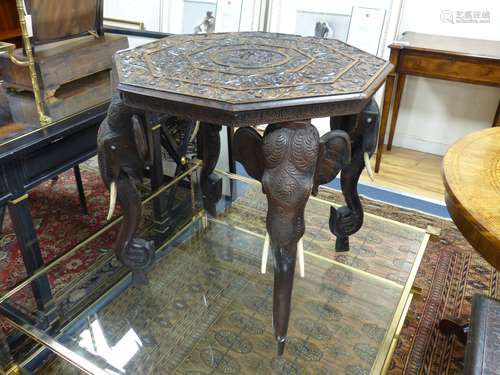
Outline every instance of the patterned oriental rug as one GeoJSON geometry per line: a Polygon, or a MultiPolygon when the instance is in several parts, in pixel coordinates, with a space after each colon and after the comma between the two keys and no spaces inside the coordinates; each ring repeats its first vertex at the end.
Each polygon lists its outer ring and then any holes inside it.
{"type": "MultiPolygon", "coordinates": [[[[397,346],[389,374],[461,374],[463,370],[464,347],[456,340],[439,334],[436,324],[442,316],[456,316],[466,318],[469,314],[472,294],[479,293],[500,297],[499,274],[470,247],[452,222],[432,217],[386,204],[364,199],[364,207],[368,212],[425,229],[429,224],[441,228],[441,236],[437,240],[429,242],[415,282],[422,291],[421,295],[414,298],[397,346]]],[[[82,168],[82,174],[88,202],[90,216],[84,216],[79,208],[78,197],[72,172],[61,175],[58,181],[45,183],[30,193],[30,203],[45,260],[49,260],[66,250],[104,225],[108,201],[108,195],[98,175],[92,168],[82,168]]],[[[109,257],[113,233],[100,240],[99,244],[79,253],[52,274],[49,280],[57,295],[62,296],[68,285],[73,285],[84,278],[87,270],[93,263],[109,257]]],[[[5,291],[25,276],[19,250],[7,215],[0,238],[0,291],[5,291]]],[[[340,202],[342,197],[337,193],[322,193],[322,198],[340,202]]],[[[80,288],[69,300],[78,300],[86,297],[86,288],[80,288]]],[[[25,294],[18,303],[32,304],[32,296],[25,294]]],[[[10,329],[4,322],[2,329],[8,333],[10,329]]]]}

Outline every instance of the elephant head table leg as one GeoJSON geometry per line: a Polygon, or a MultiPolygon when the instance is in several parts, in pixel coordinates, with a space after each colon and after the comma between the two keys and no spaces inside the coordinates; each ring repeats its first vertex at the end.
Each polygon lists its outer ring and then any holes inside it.
{"type": "MultiPolygon", "coordinates": [[[[266,226],[269,234],[274,260],[273,326],[278,345],[278,354],[282,355],[285,345],[290,313],[290,308],[298,242],[304,234],[305,229],[304,218],[304,209],[315,184],[316,165],[318,160],[320,141],[317,130],[308,122],[291,122],[271,125],[267,127],[263,140],[254,128],[240,128],[234,136],[234,157],[242,163],[249,174],[262,182],[263,192],[267,195],[268,207],[266,226]]],[[[342,137],[348,136],[342,132],[342,137]]]]}
{"type": "Polygon", "coordinates": [[[222,178],[213,172],[216,166],[220,152],[220,136],[221,126],[207,123],[201,123],[198,135],[197,144],[199,157],[203,162],[203,167],[201,173],[201,187],[203,195],[204,205],[206,210],[213,215],[215,214],[215,205],[222,195],[222,178]]]}
{"type": "Polygon", "coordinates": [[[125,266],[133,272],[134,282],[146,282],[145,272],[152,264],[154,260],[154,245],[150,242],[134,237],[140,223],[142,210],[141,199],[136,183],[142,179],[148,147],[142,121],[142,116],[123,104],[116,93],[113,98],[106,118],[100,126],[98,134],[98,161],[102,178],[110,191],[110,208],[107,219],[111,219],[117,199],[122,209],[123,220],[114,249],[117,257],[125,266]]]}
{"type": "Polygon", "coordinates": [[[379,110],[375,100],[372,99],[362,112],[356,116],[348,116],[331,119],[331,128],[336,130],[340,129],[350,133],[352,143],[351,160],[341,171],[341,186],[346,205],[337,209],[331,207],[330,220],[329,222],[331,231],[337,238],[335,247],[337,251],[349,251],[349,236],[355,233],[362,227],[364,215],[362,206],[357,189],[359,178],[362,172],[365,167],[370,168],[369,164],[369,160],[371,156],[375,151],[379,125],[379,110]]]}

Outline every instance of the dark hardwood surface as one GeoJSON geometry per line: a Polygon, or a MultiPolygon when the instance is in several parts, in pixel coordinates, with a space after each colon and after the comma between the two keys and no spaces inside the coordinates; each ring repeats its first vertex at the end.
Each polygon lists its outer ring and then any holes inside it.
{"type": "Polygon", "coordinates": [[[449,149],[443,161],[443,178],[446,191],[445,199],[449,212],[455,223],[469,243],[491,264],[500,271],[500,127],[495,127],[470,134],[460,140],[449,149]]]}
{"type": "MultiPolygon", "coordinates": [[[[391,50],[390,61],[395,67],[388,77],[386,83],[375,167],[375,173],[380,170],[386,132],[391,106],[393,106],[390,129],[387,146],[387,151],[391,150],[395,133],[399,111],[407,76],[409,75],[497,87],[500,87],[500,41],[494,41],[452,37],[410,32],[404,32],[402,38],[388,46],[391,50]]],[[[500,97],[498,107],[492,121],[492,126],[498,126],[500,122],[500,97]]]]}
{"type": "Polygon", "coordinates": [[[119,78],[118,90],[122,92],[125,104],[138,108],[169,113],[198,120],[227,125],[244,126],[328,116],[332,114],[343,115],[358,113],[366,106],[370,98],[383,83],[392,66],[386,61],[341,42],[334,40],[283,34],[250,33],[225,33],[206,35],[176,35],[135,48],[118,53],[115,59],[115,65],[119,78]]]}
{"type": "Polygon", "coordinates": [[[25,155],[35,147],[42,147],[51,144],[55,144],[60,137],[69,135],[78,131],[92,123],[97,124],[101,122],[106,113],[109,102],[87,110],[71,118],[50,124],[44,128],[38,127],[27,127],[27,132],[21,132],[16,138],[0,139],[0,161],[5,161],[25,155]]]}
{"type": "MultiPolygon", "coordinates": [[[[78,165],[96,154],[96,141],[98,126],[105,116],[109,102],[85,111],[69,119],[52,124],[43,129],[18,124],[10,127],[10,131],[5,131],[0,143],[0,221],[8,208],[27,274],[31,275],[44,264],[36,231],[31,214],[28,196],[30,190],[39,184],[58,175],[67,170],[73,168],[78,182],[78,165]]],[[[44,328],[51,327],[58,319],[48,278],[44,276],[37,279],[31,285],[38,308],[43,314],[44,328]]],[[[19,335],[15,334],[9,337],[10,350],[15,351],[18,345],[25,345],[19,335]]],[[[8,366],[11,359],[7,352],[0,356],[0,368],[8,366]]],[[[14,314],[22,316],[22,312],[15,309],[14,314]]]]}

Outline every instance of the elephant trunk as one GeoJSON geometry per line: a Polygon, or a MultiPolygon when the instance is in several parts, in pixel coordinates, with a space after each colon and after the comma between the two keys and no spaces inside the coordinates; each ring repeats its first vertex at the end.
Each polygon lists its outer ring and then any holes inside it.
{"type": "Polygon", "coordinates": [[[364,215],[362,205],[357,190],[357,186],[359,178],[365,166],[364,155],[364,151],[360,148],[356,148],[352,154],[351,163],[341,171],[341,188],[347,205],[337,209],[331,206],[330,223],[329,221],[331,231],[337,236],[336,247],[336,251],[349,251],[349,236],[357,232],[362,227],[364,215]]]}
{"type": "Polygon", "coordinates": [[[142,284],[146,282],[145,272],[152,264],[154,260],[154,247],[151,241],[147,241],[137,238],[133,238],[141,222],[142,205],[140,193],[132,179],[128,175],[121,173],[116,182],[117,195],[123,215],[123,221],[114,247],[114,251],[119,261],[133,271],[134,282],[142,284]]]}
{"type": "Polygon", "coordinates": [[[141,214],[142,208],[140,195],[135,185],[129,177],[121,173],[116,182],[111,182],[117,185],[116,186],[117,194],[122,211],[123,217],[123,221],[114,247],[117,258],[122,261],[128,268],[127,259],[124,255],[130,247],[134,234],[138,228],[141,218],[141,214]]]}
{"type": "Polygon", "coordinates": [[[280,357],[283,354],[285,345],[289,321],[292,292],[295,269],[297,246],[297,242],[293,241],[286,246],[281,247],[277,246],[272,246],[274,255],[274,283],[273,306],[273,318],[274,332],[277,342],[277,353],[280,357]]]}
{"type": "MultiPolygon", "coordinates": [[[[304,209],[307,199],[299,203],[299,207],[288,211],[286,206],[282,206],[272,199],[272,195],[270,193],[267,198],[271,197],[267,219],[267,227],[270,235],[273,254],[274,282],[273,297],[273,322],[274,332],[277,342],[277,351],[278,355],[282,355],[284,351],[289,323],[291,301],[296,262],[297,248],[298,241],[303,237],[305,230],[304,219],[304,209]]],[[[310,192],[312,184],[310,183],[303,196],[308,196],[310,192]]]]}

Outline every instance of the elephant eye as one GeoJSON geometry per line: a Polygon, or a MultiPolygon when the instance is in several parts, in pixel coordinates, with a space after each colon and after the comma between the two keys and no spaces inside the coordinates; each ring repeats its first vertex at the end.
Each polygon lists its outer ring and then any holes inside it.
{"type": "Polygon", "coordinates": [[[113,144],[110,146],[111,150],[114,150],[112,151],[116,150],[117,147],[113,144]]]}

